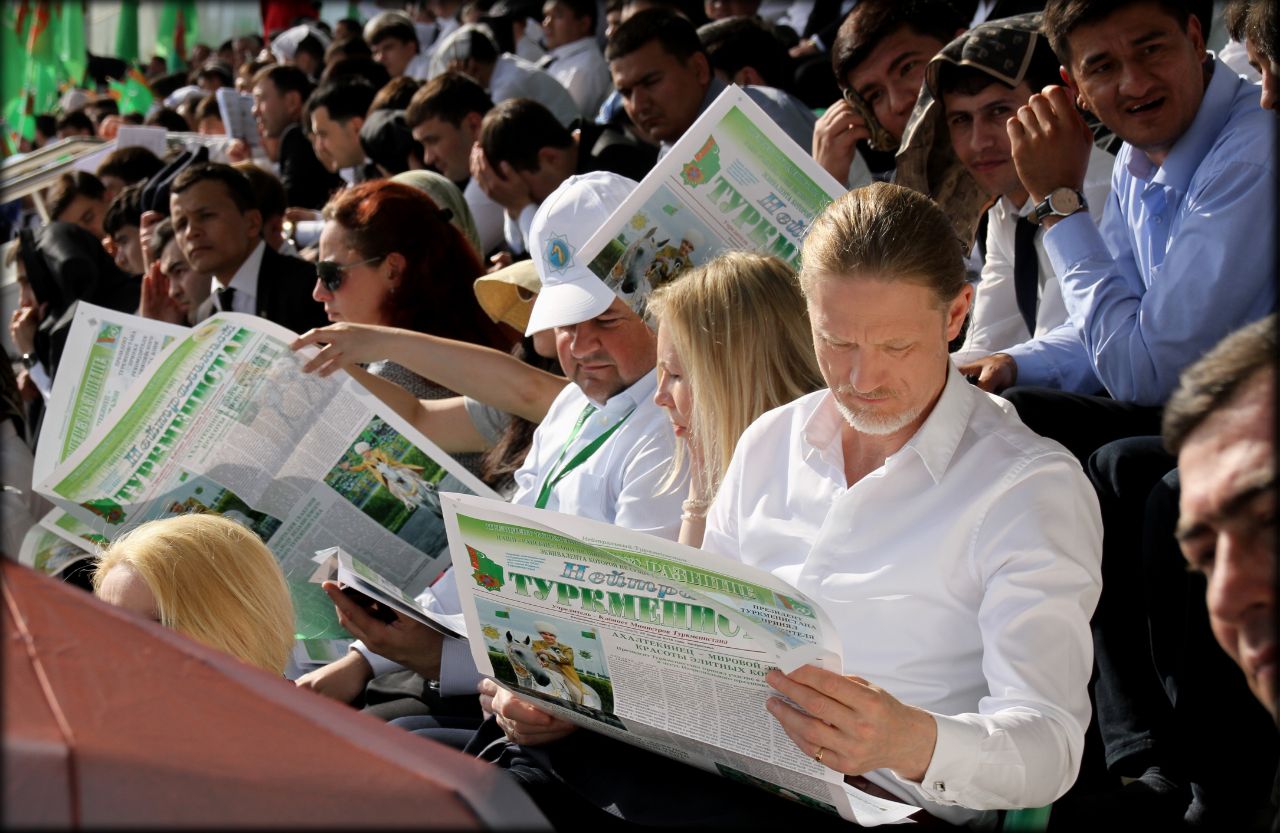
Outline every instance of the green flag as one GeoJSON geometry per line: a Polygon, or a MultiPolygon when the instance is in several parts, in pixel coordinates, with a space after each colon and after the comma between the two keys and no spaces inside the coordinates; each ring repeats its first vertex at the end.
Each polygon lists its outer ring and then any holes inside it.
{"type": "Polygon", "coordinates": [[[157,28],[157,38],[154,54],[167,60],[170,71],[179,71],[185,68],[185,63],[188,53],[188,44],[194,44],[198,37],[197,10],[194,0],[164,0],[157,28]]]}
{"type": "Polygon", "coordinates": [[[65,80],[76,86],[83,84],[88,62],[88,54],[85,39],[84,7],[82,0],[59,3],[56,7],[58,17],[55,35],[57,56],[61,62],[65,80]]]}
{"type": "Polygon", "coordinates": [[[4,47],[5,97],[3,116],[6,128],[14,139],[19,135],[33,141],[35,135],[35,115],[51,111],[57,103],[59,82],[65,77],[62,62],[55,47],[54,11],[50,2],[25,0],[16,4],[8,4],[5,20],[6,35],[0,47],[4,47]],[[15,41],[18,45],[15,62],[15,51],[9,48],[15,41]],[[14,79],[21,79],[14,88],[14,79]]]}
{"type": "Polygon", "coordinates": [[[115,56],[129,64],[135,64],[140,60],[138,28],[138,0],[121,0],[121,6],[120,15],[117,26],[115,50],[115,56]]]}
{"type": "Polygon", "coordinates": [[[136,69],[130,69],[123,80],[110,79],[108,83],[109,95],[117,101],[120,114],[137,113],[146,114],[154,100],[154,95],[142,74],[136,69]]]}

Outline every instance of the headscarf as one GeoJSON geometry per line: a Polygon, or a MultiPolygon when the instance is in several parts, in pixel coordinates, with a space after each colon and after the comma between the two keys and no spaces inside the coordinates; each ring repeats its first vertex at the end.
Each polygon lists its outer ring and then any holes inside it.
{"type": "Polygon", "coordinates": [[[1043,14],[1038,12],[989,21],[967,31],[945,46],[928,64],[921,92],[904,133],[896,159],[896,183],[930,196],[950,218],[967,251],[971,250],[981,218],[993,200],[955,155],[938,90],[939,71],[947,64],[977,69],[1013,88],[1022,83],[1037,60],[1057,62],[1042,31],[1043,14]]]}
{"type": "Polygon", "coordinates": [[[412,170],[400,173],[392,177],[392,181],[399,182],[425,192],[440,208],[451,212],[450,222],[457,227],[472,246],[483,264],[484,255],[475,221],[460,189],[451,181],[437,172],[425,170],[412,170]]]}

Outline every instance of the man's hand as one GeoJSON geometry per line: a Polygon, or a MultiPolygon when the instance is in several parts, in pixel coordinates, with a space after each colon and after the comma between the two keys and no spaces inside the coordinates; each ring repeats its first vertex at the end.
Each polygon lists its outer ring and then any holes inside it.
{"type": "Polygon", "coordinates": [[[502,207],[513,220],[518,218],[521,211],[533,202],[529,187],[516,173],[513,167],[506,161],[500,162],[497,168],[491,166],[481,146],[477,143],[472,148],[470,158],[470,170],[478,185],[487,196],[502,207]]]}
{"type": "Polygon", "coordinates": [[[366,325],[341,322],[309,330],[289,345],[294,352],[307,345],[326,345],[313,357],[304,364],[302,370],[307,373],[318,372],[321,377],[326,377],[341,369],[388,358],[393,349],[395,328],[375,325],[366,325]]]}
{"type": "Polygon", "coordinates": [[[298,687],[307,688],[320,694],[343,703],[351,703],[363,692],[366,685],[373,676],[372,668],[360,652],[351,649],[345,656],[327,665],[299,677],[295,682],[298,687]]]}
{"type": "Polygon", "coordinates": [[[840,183],[847,186],[850,168],[856,154],[856,142],[870,138],[870,133],[864,121],[848,103],[842,99],[830,107],[815,124],[813,139],[813,158],[840,183]]]}
{"type": "Polygon", "coordinates": [[[39,324],[43,316],[42,309],[45,305],[40,307],[26,306],[15,310],[11,315],[10,331],[11,339],[19,352],[25,354],[35,354],[35,335],[39,324]]]}
{"type": "Polygon", "coordinates": [[[811,38],[807,38],[802,40],[796,45],[789,49],[789,55],[794,60],[798,60],[817,55],[822,51],[817,43],[811,38]]]}
{"type": "Polygon", "coordinates": [[[97,136],[107,142],[108,141],[116,138],[120,128],[124,123],[122,118],[118,115],[113,114],[104,117],[102,121],[97,128],[97,136]]]}
{"type": "Polygon", "coordinates": [[[395,622],[386,624],[373,617],[341,591],[339,584],[334,581],[325,581],[321,586],[336,606],[339,623],[373,652],[409,668],[425,678],[435,680],[439,675],[443,636],[437,631],[398,613],[395,622]]]}
{"type": "Polygon", "coordinates": [[[547,743],[563,738],[576,729],[574,724],[554,717],[519,699],[490,679],[483,679],[479,686],[481,706],[486,713],[494,714],[497,722],[509,740],[527,747],[547,743]]]}
{"type": "Polygon", "coordinates": [[[249,145],[242,139],[234,139],[226,146],[226,156],[229,164],[233,164],[249,160],[251,157],[251,150],[249,145]]]}
{"type": "Polygon", "coordinates": [[[159,262],[152,262],[143,277],[141,287],[141,301],[138,314],[143,317],[175,324],[187,324],[185,309],[170,295],[170,278],[161,270],[159,262]]]}
{"type": "Polygon", "coordinates": [[[493,255],[489,260],[489,266],[486,270],[486,274],[492,274],[511,265],[514,261],[514,257],[511,252],[503,250],[493,255]]]}
{"type": "Polygon", "coordinates": [[[1042,93],[1032,95],[1007,123],[1013,159],[1021,182],[1037,204],[1056,188],[1065,187],[1082,190],[1093,141],[1092,133],[1076,108],[1069,88],[1062,86],[1046,86],[1042,93]]]}
{"type": "Polygon", "coordinates": [[[807,664],[787,675],[776,669],[769,672],[765,680],[779,692],[803,708],[802,712],[779,698],[770,698],[766,707],[801,751],[811,757],[820,757],[823,765],[848,775],[860,775],[875,769],[889,768],[905,779],[917,783],[922,780],[932,759],[937,733],[936,721],[928,712],[902,703],[882,689],[857,676],[844,676],[807,664]]]}
{"type": "Polygon", "coordinates": [[[976,360],[958,368],[959,372],[968,377],[977,376],[976,385],[981,389],[990,393],[999,393],[1015,385],[1017,378],[1017,364],[1014,358],[1004,353],[997,353],[976,360]]]}

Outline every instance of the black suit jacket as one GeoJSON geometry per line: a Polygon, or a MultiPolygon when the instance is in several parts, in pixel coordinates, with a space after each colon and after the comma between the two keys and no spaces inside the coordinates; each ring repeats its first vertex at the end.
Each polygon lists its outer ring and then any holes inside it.
{"type": "Polygon", "coordinates": [[[285,188],[287,204],[291,207],[322,208],[332,192],[344,184],[340,177],[326,169],[317,158],[311,145],[298,124],[292,124],[281,134],[278,160],[281,180],[285,188]]]}
{"type": "MultiPolygon", "coordinates": [[[[312,328],[324,326],[329,323],[322,305],[311,296],[316,282],[315,265],[299,258],[280,254],[268,246],[264,250],[259,274],[256,301],[256,314],[300,334],[312,328]]],[[[216,314],[215,297],[211,295],[197,308],[196,321],[202,321],[216,314]]]]}

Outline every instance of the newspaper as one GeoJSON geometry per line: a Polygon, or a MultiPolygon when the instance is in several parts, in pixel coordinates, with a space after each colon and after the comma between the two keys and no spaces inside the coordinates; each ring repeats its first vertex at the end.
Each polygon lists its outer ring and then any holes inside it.
{"type": "Polygon", "coordinates": [[[647,285],[653,289],[673,279],[683,269],[707,262],[727,250],[745,250],[774,255],[799,271],[801,243],[810,225],[832,201],[847,191],[798,146],[738,86],[730,86],[720,95],[581,249],[581,255],[595,274],[626,298],[647,285]]]}
{"type": "Polygon", "coordinates": [[[301,358],[288,348],[295,334],[257,316],[227,313],[187,331],[158,354],[101,423],[35,487],[61,509],[110,540],[143,521],[195,511],[212,511],[234,518],[257,533],[278,558],[291,587],[301,640],[347,637],[337,623],[330,600],[307,579],[314,570],[311,554],[334,544],[361,557],[405,592],[415,596],[450,564],[437,490],[459,490],[494,497],[494,493],[344,372],[326,379],[300,372],[301,358]]]}
{"type": "Polygon", "coordinates": [[[262,146],[256,122],[252,114],[253,100],[251,95],[239,92],[233,89],[224,87],[215,92],[220,115],[227,135],[233,139],[243,140],[248,146],[252,157],[265,157],[266,153],[262,146]]]}
{"type": "Polygon", "coordinates": [[[805,755],[766,711],[765,702],[777,693],[763,679],[772,667],[789,672],[806,663],[841,671],[840,641],[824,611],[798,591],[770,574],[707,552],[599,522],[475,497],[449,494],[442,497],[471,653],[478,669],[520,696],[575,724],[865,825],[899,822],[920,808],[875,798],[844,783],[843,776],[805,755]]]}
{"type": "Polygon", "coordinates": [[[466,639],[465,621],[461,614],[444,614],[431,611],[421,606],[415,598],[405,593],[366,564],[340,548],[332,548],[324,554],[332,554],[336,561],[336,580],[343,584],[354,588],[362,593],[404,615],[453,638],[466,639]]]}
{"type": "Polygon", "coordinates": [[[92,533],[60,510],[53,509],[28,530],[22,541],[18,555],[19,562],[47,575],[55,575],[75,564],[95,558],[101,542],[93,539],[92,533]]]}

